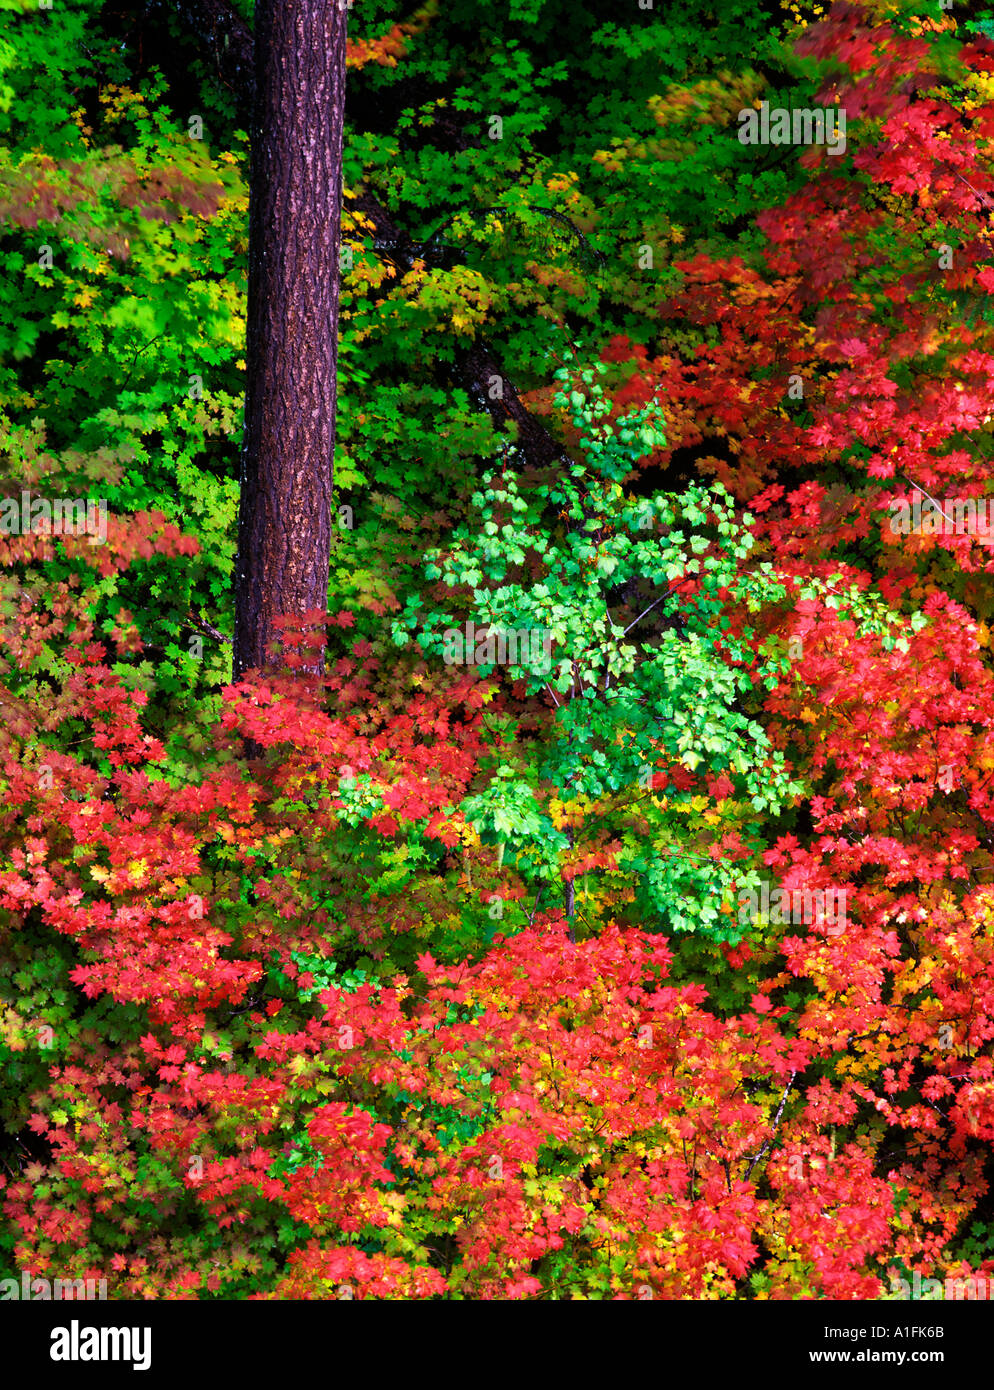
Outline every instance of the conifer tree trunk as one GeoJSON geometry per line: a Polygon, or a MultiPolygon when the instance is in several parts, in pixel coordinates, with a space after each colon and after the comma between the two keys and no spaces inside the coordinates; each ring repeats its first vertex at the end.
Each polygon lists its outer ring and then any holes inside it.
{"type": "Polygon", "coordinates": [[[255,12],[255,105],[252,136],[247,334],[247,380],[236,579],[235,678],[251,667],[268,667],[267,647],[278,635],[273,618],[325,607],[327,600],[337,385],[338,296],[347,11],[345,0],[257,0],[255,12]]]}

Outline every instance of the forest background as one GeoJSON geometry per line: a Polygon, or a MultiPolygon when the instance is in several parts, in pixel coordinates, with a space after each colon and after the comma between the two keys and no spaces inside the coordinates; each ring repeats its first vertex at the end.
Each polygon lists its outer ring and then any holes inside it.
{"type": "Polygon", "coordinates": [[[0,1061],[0,1277],[106,1278],[110,1298],[899,1298],[914,1277],[978,1283],[994,1274],[990,1141],[994,1133],[994,705],[989,642],[993,247],[994,15],[976,7],[875,0],[833,5],[584,3],[361,0],[350,13],[330,611],[286,625],[282,666],[232,682],[239,462],[244,381],[251,23],[248,1],[0,0],[0,299],[0,613],[0,1061]],[[742,142],[741,112],[844,110],[846,147],[742,142]],[[98,523],[70,535],[54,522],[76,498],[98,523]]]}

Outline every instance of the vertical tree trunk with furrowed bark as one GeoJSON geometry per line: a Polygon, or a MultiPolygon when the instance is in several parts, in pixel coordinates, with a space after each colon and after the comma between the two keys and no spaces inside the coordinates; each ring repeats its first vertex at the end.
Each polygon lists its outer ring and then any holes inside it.
{"type": "Polygon", "coordinates": [[[236,583],[235,678],[250,668],[270,665],[266,650],[278,634],[272,619],[327,606],[335,431],[342,146],[345,98],[347,5],[341,0],[257,0],[255,15],[255,108],[252,135],[247,343],[247,382],[236,583]]]}

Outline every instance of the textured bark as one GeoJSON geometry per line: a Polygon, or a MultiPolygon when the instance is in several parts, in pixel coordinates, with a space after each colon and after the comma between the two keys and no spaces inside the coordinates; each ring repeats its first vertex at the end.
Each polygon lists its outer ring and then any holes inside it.
{"type": "Polygon", "coordinates": [[[278,634],[273,619],[326,607],[327,600],[335,431],[342,148],[344,116],[347,7],[338,0],[257,0],[255,22],[255,97],[252,137],[247,344],[248,378],[243,439],[236,595],[235,677],[250,668],[272,666],[266,650],[278,634]]]}

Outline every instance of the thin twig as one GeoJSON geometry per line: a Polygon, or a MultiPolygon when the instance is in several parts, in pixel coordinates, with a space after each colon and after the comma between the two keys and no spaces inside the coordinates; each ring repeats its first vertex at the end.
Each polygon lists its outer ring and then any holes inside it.
{"type": "Polygon", "coordinates": [[[528,924],[531,927],[536,913],[543,889],[544,885],[541,881],[536,895],[535,900],[528,924]]]}
{"type": "Polygon", "coordinates": [[[656,600],[639,615],[629,626],[624,629],[623,635],[625,635],[645,616],[650,612],[669,595],[670,590],[668,590],[656,600]]]}
{"type": "Polygon", "coordinates": [[[796,1071],[792,1071],[786,1087],[781,1098],[779,1106],[775,1116],[773,1130],[769,1138],[760,1150],[754,1157],[745,1175],[745,1179],[748,1179],[757,1163],[767,1152],[775,1139],[785,1105],[791,1086],[796,1075],[796,1071]]]}
{"type": "Polygon", "coordinates": [[[932,497],[922,486],[914,482],[905,475],[901,476],[915,488],[923,493],[933,504],[939,511],[943,518],[955,526],[955,523],[952,518],[948,517],[937,500],[932,497]]]}
{"type": "Polygon", "coordinates": [[[191,610],[188,616],[189,620],[196,626],[216,640],[233,646],[233,639],[222,633],[216,628],[202,619],[197,617],[191,610]]]}

